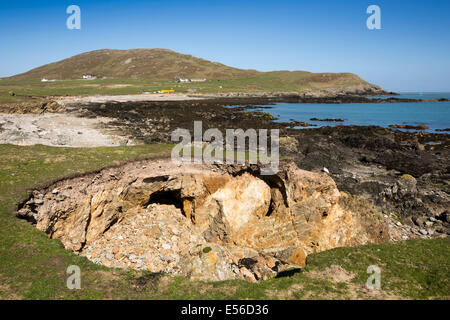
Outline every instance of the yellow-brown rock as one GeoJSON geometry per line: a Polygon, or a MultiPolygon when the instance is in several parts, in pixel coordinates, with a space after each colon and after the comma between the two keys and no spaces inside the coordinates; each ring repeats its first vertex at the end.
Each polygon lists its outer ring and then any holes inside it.
{"type": "Polygon", "coordinates": [[[239,278],[254,281],[271,278],[281,271],[291,266],[304,267],[308,254],[342,246],[352,246],[390,240],[386,228],[379,218],[379,214],[368,205],[360,210],[354,210],[349,204],[349,196],[341,194],[332,179],[327,175],[300,170],[292,162],[282,162],[278,174],[270,176],[260,175],[260,166],[212,166],[188,164],[178,166],[167,160],[131,162],[120,167],[108,168],[97,173],[60,181],[53,185],[35,191],[27,203],[20,209],[19,214],[36,223],[36,227],[53,237],[60,239],[66,248],[85,256],[94,261],[108,266],[167,272],[202,280],[221,280],[239,278]],[[58,193],[51,193],[57,187],[58,193]]]}

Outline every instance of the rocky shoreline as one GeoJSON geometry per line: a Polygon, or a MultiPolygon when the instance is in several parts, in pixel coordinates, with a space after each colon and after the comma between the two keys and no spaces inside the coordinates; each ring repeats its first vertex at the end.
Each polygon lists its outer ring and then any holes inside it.
{"type": "Polygon", "coordinates": [[[398,93],[382,91],[375,91],[368,90],[359,92],[345,92],[305,93],[301,94],[297,93],[282,92],[278,93],[239,93],[217,94],[172,94],[168,95],[154,94],[125,95],[105,96],[86,96],[76,97],[50,96],[43,99],[32,98],[39,100],[35,102],[9,103],[0,103],[0,113],[17,113],[19,114],[30,113],[40,114],[45,113],[57,113],[64,112],[68,109],[78,108],[77,105],[101,103],[130,103],[153,102],[175,102],[201,101],[234,105],[257,104],[267,104],[283,102],[290,103],[325,103],[330,104],[353,103],[387,103],[410,102],[444,102],[450,100],[445,98],[439,99],[413,99],[397,98],[398,93]],[[387,98],[377,98],[382,96],[387,98]]]}
{"type": "MultiPolygon", "coordinates": [[[[285,95],[281,98],[253,97],[236,97],[172,101],[113,102],[64,104],[46,103],[34,110],[30,107],[26,112],[43,114],[65,112],[69,115],[93,120],[98,119],[106,119],[95,127],[103,132],[113,132],[121,137],[122,144],[163,142],[171,143],[170,136],[173,130],[180,128],[188,129],[192,134],[194,121],[203,120],[203,131],[212,128],[217,128],[223,132],[227,129],[247,128],[260,129],[280,129],[282,155],[291,157],[301,169],[320,171],[325,167],[336,182],[340,190],[359,195],[371,201],[387,214],[395,214],[401,222],[422,227],[428,234],[434,232],[449,234],[448,224],[450,201],[449,191],[450,185],[450,155],[449,151],[450,137],[447,133],[403,132],[389,128],[374,127],[346,126],[294,129],[311,124],[295,121],[279,123],[274,121],[276,117],[270,113],[270,104],[278,102],[298,102],[300,97],[285,95]],[[429,231],[430,224],[429,217],[444,223],[429,231]],[[266,105],[264,112],[254,110],[261,109],[260,105],[266,105]]],[[[374,102],[374,100],[365,97],[346,96],[338,97],[302,98],[309,103],[374,102]]],[[[381,99],[374,99],[379,103],[385,103],[412,100],[395,98],[381,99]]]]}
{"type": "Polygon", "coordinates": [[[257,93],[249,94],[238,93],[230,94],[206,94],[158,95],[113,96],[99,97],[94,96],[90,97],[61,100],[55,100],[60,104],[67,106],[88,103],[98,103],[119,102],[123,103],[142,102],[177,102],[181,103],[191,101],[199,101],[211,103],[218,103],[234,105],[257,104],[267,104],[284,102],[289,103],[323,103],[332,104],[355,103],[388,103],[411,102],[441,102],[450,101],[447,99],[417,99],[397,98],[395,96],[400,94],[383,92],[379,94],[370,93],[354,94],[313,95],[293,93],[281,93],[271,94],[267,93],[255,94],[257,93]],[[377,98],[381,96],[390,96],[387,98],[377,98]]]}
{"type": "Polygon", "coordinates": [[[337,247],[420,238],[448,237],[450,232],[450,136],[446,134],[401,131],[373,126],[346,126],[294,129],[302,122],[279,123],[270,112],[256,111],[260,104],[269,105],[271,101],[259,98],[230,99],[87,103],[64,106],[67,113],[85,119],[110,119],[102,124],[103,130],[114,132],[126,140],[140,143],[171,142],[171,133],[179,127],[193,132],[194,121],[203,120],[203,131],[216,127],[224,133],[226,129],[280,129],[280,154],[285,157],[279,173],[265,178],[258,173],[260,166],[192,165],[176,165],[169,161],[134,162],[126,165],[59,181],[54,184],[33,190],[29,198],[19,206],[18,216],[31,222],[54,238],[61,239],[65,247],[97,263],[110,267],[129,268],[180,275],[199,280],[241,279],[258,281],[274,277],[288,268],[305,266],[307,254],[337,247]]]}
{"type": "Polygon", "coordinates": [[[170,142],[170,133],[177,128],[184,128],[193,132],[193,121],[202,119],[204,131],[216,127],[223,132],[227,129],[247,128],[262,129],[280,129],[280,136],[285,138],[280,148],[283,155],[291,157],[300,168],[319,172],[325,167],[336,182],[339,189],[368,199],[387,214],[394,214],[400,223],[418,226],[428,233],[449,234],[450,206],[450,136],[444,133],[406,132],[373,126],[344,126],[301,129],[294,129],[292,123],[278,123],[270,112],[255,111],[256,106],[261,100],[246,100],[226,99],[177,102],[156,102],[89,104],[79,106],[78,112],[87,117],[109,116],[115,119],[110,125],[129,137],[145,143],[170,142]],[[433,218],[442,224],[430,223],[429,218],[433,218]],[[231,105],[237,106],[232,108],[227,108],[231,105]]]}

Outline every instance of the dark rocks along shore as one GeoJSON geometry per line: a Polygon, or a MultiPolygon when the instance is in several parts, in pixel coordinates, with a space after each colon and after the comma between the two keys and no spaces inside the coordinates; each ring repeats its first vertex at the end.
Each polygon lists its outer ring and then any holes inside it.
{"type": "MultiPolygon", "coordinates": [[[[226,129],[280,129],[280,136],[295,139],[298,143],[289,142],[288,146],[279,146],[283,156],[291,157],[301,169],[315,171],[320,171],[326,168],[340,190],[368,199],[387,214],[394,215],[404,224],[413,224],[440,234],[450,234],[450,150],[450,136],[444,133],[408,132],[373,126],[346,126],[294,129],[292,123],[278,123],[270,112],[254,111],[258,104],[267,106],[275,100],[257,98],[259,99],[229,99],[192,101],[115,103],[77,105],[77,111],[87,117],[105,116],[116,119],[110,125],[124,134],[145,143],[170,142],[171,132],[177,128],[189,129],[193,134],[194,121],[203,120],[203,132],[210,128],[218,128],[224,133],[226,129]]],[[[320,103],[356,102],[372,102],[386,103],[406,100],[397,98],[381,99],[368,99],[364,97],[338,97],[334,98],[313,98],[314,102],[320,103]]],[[[284,102],[294,102],[287,98],[283,98],[284,102]]]]}

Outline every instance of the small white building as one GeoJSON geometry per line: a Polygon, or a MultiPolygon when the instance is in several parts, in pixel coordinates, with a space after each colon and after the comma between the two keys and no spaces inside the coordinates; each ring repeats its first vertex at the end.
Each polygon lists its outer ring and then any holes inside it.
{"type": "Polygon", "coordinates": [[[187,79],[189,78],[180,78],[176,81],[180,83],[195,82],[203,82],[207,81],[207,79],[195,78],[187,79]]]}
{"type": "Polygon", "coordinates": [[[202,78],[194,78],[189,80],[192,82],[206,82],[206,79],[202,78]]]}
{"type": "Polygon", "coordinates": [[[88,74],[84,74],[82,78],[85,79],[91,80],[92,79],[96,79],[97,77],[93,75],[88,74]]]}
{"type": "Polygon", "coordinates": [[[43,78],[42,77],[41,82],[48,82],[49,80],[45,78],[43,78]]]}

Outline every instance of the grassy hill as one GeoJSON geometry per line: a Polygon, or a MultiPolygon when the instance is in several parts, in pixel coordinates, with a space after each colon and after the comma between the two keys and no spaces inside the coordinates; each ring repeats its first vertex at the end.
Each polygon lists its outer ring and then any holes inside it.
{"type": "Polygon", "coordinates": [[[0,103],[37,102],[48,96],[138,94],[145,91],[149,92],[173,88],[176,93],[196,92],[201,93],[277,93],[282,92],[301,93],[309,93],[323,95],[333,95],[341,93],[355,93],[359,94],[376,93],[386,93],[383,89],[367,82],[352,73],[313,73],[305,71],[281,71],[263,72],[239,69],[165,49],[108,50],[104,49],[85,53],[57,62],[45,65],[8,78],[0,78],[0,103]],[[207,82],[176,83],[177,78],[206,78],[207,82]],[[96,80],[81,80],[84,73],[97,76],[96,80]],[[42,78],[60,80],[53,82],[41,82],[42,78]]]}
{"type": "Polygon", "coordinates": [[[101,77],[133,79],[172,80],[178,78],[194,78],[225,79],[246,77],[258,74],[257,70],[243,70],[226,66],[220,63],[213,62],[187,55],[178,53],[167,49],[146,49],[116,50],[102,49],[80,54],[61,61],[45,65],[31,70],[25,73],[11,77],[11,79],[30,80],[39,80],[43,78],[64,80],[79,79],[85,74],[95,75],[101,77]]]}
{"type": "Polygon", "coordinates": [[[261,72],[254,70],[246,70],[230,67],[217,62],[213,62],[188,55],[182,54],[166,49],[148,49],[114,50],[104,49],[84,53],[53,63],[36,68],[24,73],[7,78],[4,80],[13,80],[26,81],[41,80],[42,78],[64,80],[72,80],[81,79],[84,74],[94,75],[100,77],[123,79],[142,79],[158,81],[173,80],[180,78],[205,78],[209,80],[224,80],[238,79],[259,81],[274,85],[281,83],[299,87],[309,85],[319,87],[326,87],[331,84],[352,85],[367,85],[368,83],[352,73],[312,73],[304,71],[283,71],[261,72]]]}

